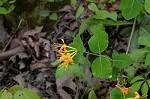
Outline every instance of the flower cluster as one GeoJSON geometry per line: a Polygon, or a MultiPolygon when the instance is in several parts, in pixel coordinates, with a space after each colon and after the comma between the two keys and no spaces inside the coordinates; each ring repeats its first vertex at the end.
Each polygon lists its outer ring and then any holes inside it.
{"type": "Polygon", "coordinates": [[[61,39],[63,43],[64,44],[54,44],[55,47],[60,47],[60,50],[59,48],[58,52],[60,56],[59,60],[61,60],[59,61],[63,63],[59,66],[65,66],[65,69],[68,69],[68,65],[70,64],[74,64],[73,58],[76,54],[77,53],[77,49],[73,47],[69,46],[66,45],[63,39],[61,39]]]}

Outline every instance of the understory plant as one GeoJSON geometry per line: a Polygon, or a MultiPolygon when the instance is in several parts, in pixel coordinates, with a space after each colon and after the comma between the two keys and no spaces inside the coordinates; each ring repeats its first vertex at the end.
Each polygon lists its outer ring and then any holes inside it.
{"type": "Polygon", "coordinates": [[[7,14],[11,12],[15,9],[15,5],[14,4],[16,0],[0,0],[0,14],[7,14]]]}
{"type": "MultiPolygon", "coordinates": [[[[65,44],[65,40],[62,40],[62,44],[53,44],[58,50],[59,59],[54,62],[53,65],[59,64],[56,71],[56,79],[62,77],[68,73],[76,77],[81,77],[86,80],[91,87],[91,91],[89,93],[89,97],[93,96],[94,98],[88,98],[91,99],[97,99],[96,95],[93,89],[94,86],[90,78],[85,74],[86,68],[92,68],[92,74],[96,77],[103,79],[109,79],[111,83],[111,81],[116,81],[117,83],[115,88],[111,91],[110,95],[110,99],[122,99],[147,99],[148,95],[148,91],[150,87],[149,73],[150,59],[150,24],[149,26],[150,18],[150,10],[149,3],[150,5],[150,0],[121,0],[121,2],[118,6],[116,10],[108,10],[104,9],[106,5],[97,6],[97,0],[88,0],[88,11],[92,11],[92,15],[83,20],[79,28],[79,32],[74,39],[72,43],[68,44],[69,45],[65,44]],[[128,41],[128,45],[125,53],[121,53],[114,50],[109,54],[107,54],[107,50],[109,43],[109,35],[112,33],[107,33],[109,28],[115,27],[120,29],[120,35],[124,37],[129,37],[128,41]],[[87,29],[89,29],[91,34],[87,43],[88,47],[85,48],[85,42],[81,39],[84,34],[87,33],[87,29]],[[141,73],[136,72],[141,69],[146,70],[141,73]],[[90,59],[90,55],[95,57],[92,59],[90,59]],[[126,75],[122,74],[126,72],[126,75]]],[[[79,20],[81,15],[86,11],[84,6],[80,5],[77,9],[76,14],[76,20],[79,20]]],[[[111,3],[115,2],[115,0],[107,0],[107,2],[111,3]]],[[[74,5],[76,2],[76,0],[72,0],[74,5]]]]}
{"type": "Polygon", "coordinates": [[[0,99],[41,99],[35,92],[28,88],[24,88],[18,85],[15,85],[13,86],[9,89],[8,90],[5,88],[3,88],[0,92],[0,99]]]}

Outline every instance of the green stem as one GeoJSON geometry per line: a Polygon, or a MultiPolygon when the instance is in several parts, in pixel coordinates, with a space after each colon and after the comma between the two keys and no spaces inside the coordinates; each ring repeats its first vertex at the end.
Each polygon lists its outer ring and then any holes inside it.
{"type": "MultiPolygon", "coordinates": [[[[108,56],[97,54],[96,54],[88,52],[83,52],[87,54],[96,56],[101,57],[106,57],[108,56]]],[[[111,57],[110,60],[112,60],[111,57]]]]}
{"type": "Polygon", "coordinates": [[[123,98],[126,99],[125,96],[124,92],[123,94],[123,98]]]}

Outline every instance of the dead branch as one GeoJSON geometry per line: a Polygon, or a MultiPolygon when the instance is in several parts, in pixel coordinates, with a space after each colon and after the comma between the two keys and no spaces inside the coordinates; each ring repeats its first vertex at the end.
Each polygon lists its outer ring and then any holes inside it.
{"type": "Polygon", "coordinates": [[[0,60],[8,59],[9,58],[14,55],[15,55],[20,52],[24,52],[25,50],[23,46],[19,46],[15,48],[5,52],[0,53],[0,60]]]}

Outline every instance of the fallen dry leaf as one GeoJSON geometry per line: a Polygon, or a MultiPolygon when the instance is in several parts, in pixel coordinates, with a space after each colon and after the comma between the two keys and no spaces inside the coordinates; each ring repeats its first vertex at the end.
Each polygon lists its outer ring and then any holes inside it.
{"type": "Polygon", "coordinates": [[[36,34],[40,33],[42,31],[43,27],[44,26],[38,27],[38,25],[35,29],[26,31],[23,36],[23,37],[30,36],[34,36],[36,34]]]}
{"type": "Polygon", "coordinates": [[[46,65],[40,62],[35,62],[31,64],[30,67],[31,70],[42,68],[45,68],[46,66],[46,65]]]}
{"type": "Polygon", "coordinates": [[[70,10],[72,10],[71,6],[69,5],[67,5],[65,6],[61,9],[58,11],[65,12],[70,12],[70,10]]]}
{"type": "Polygon", "coordinates": [[[18,82],[19,85],[23,87],[26,87],[25,77],[29,72],[28,71],[17,75],[14,77],[12,78],[17,82],[18,82]]]}
{"type": "Polygon", "coordinates": [[[65,87],[63,86],[71,88],[73,91],[76,91],[75,87],[76,89],[76,84],[72,81],[74,77],[68,74],[65,75],[65,76],[56,80],[57,90],[57,91],[63,99],[72,99],[70,95],[65,91],[64,91],[62,87],[65,87]]]}

